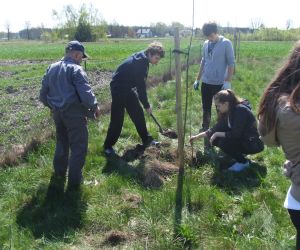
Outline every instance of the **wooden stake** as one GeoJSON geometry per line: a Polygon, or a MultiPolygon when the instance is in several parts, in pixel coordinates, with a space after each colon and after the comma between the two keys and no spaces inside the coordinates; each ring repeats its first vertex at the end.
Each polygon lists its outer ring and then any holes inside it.
{"type": "MultiPolygon", "coordinates": [[[[179,168],[183,169],[184,165],[184,145],[183,130],[182,109],[182,103],[181,82],[181,68],[180,55],[179,53],[175,53],[175,59],[176,79],[176,105],[177,121],[178,141],[178,148],[179,164],[179,168]]],[[[179,51],[180,49],[179,29],[177,26],[175,29],[175,37],[174,35],[175,43],[175,50],[179,51]]]]}

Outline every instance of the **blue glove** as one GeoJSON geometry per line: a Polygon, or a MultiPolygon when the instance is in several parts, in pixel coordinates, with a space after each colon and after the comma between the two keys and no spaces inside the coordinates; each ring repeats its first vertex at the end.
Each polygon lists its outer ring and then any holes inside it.
{"type": "Polygon", "coordinates": [[[231,83],[227,81],[224,81],[222,88],[222,90],[231,89],[231,83]]]}
{"type": "Polygon", "coordinates": [[[194,90],[198,90],[199,88],[199,80],[196,80],[193,85],[194,89],[194,90]]]}

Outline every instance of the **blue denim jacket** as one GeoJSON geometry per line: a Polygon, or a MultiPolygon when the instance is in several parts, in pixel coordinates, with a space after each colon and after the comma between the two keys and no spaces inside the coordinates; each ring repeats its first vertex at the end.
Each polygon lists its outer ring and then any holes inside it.
{"type": "Polygon", "coordinates": [[[64,111],[69,109],[87,111],[94,111],[97,104],[97,100],[88,82],[87,76],[82,67],[75,62],[72,58],[68,57],[64,57],[62,60],[52,64],[48,67],[47,71],[43,78],[42,82],[42,86],[40,92],[40,100],[43,104],[51,109],[56,110],[60,110],[64,111]]]}

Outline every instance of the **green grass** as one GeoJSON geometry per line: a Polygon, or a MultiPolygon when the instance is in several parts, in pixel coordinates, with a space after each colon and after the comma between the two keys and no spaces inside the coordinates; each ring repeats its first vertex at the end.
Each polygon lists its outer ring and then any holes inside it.
{"type": "MultiPolygon", "coordinates": [[[[52,171],[52,158],[54,150],[54,140],[50,141],[29,154],[24,162],[19,167],[8,167],[0,170],[0,249],[97,249],[114,248],[105,241],[107,233],[113,231],[124,232],[128,239],[115,247],[122,249],[181,249],[188,247],[195,249],[293,249],[295,232],[286,212],[282,205],[289,182],[282,175],[281,168],[284,158],[280,149],[267,148],[264,152],[250,157],[255,163],[244,172],[235,174],[222,171],[218,168],[217,162],[203,159],[198,165],[188,166],[191,157],[186,158],[186,169],[182,197],[183,201],[181,225],[179,237],[174,237],[175,199],[177,187],[177,176],[169,178],[160,189],[151,189],[143,187],[140,176],[148,160],[136,160],[132,162],[126,162],[119,159],[108,160],[103,156],[102,147],[110,116],[102,116],[100,122],[89,122],[89,150],[84,172],[85,180],[88,184],[83,185],[82,192],[65,204],[63,199],[59,199],[53,204],[46,200],[47,189],[52,171]],[[127,194],[139,196],[142,201],[136,206],[124,198],[127,194]]],[[[234,90],[241,96],[250,100],[256,113],[259,99],[264,88],[282,62],[282,58],[276,55],[282,53],[283,58],[291,48],[291,43],[268,43],[274,52],[277,46],[280,51],[274,56],[266,50],[264,56],[260,44],[265,48],[265,44],[257,43],[245,43],[240,55],[258,54],[258,56],[248,57],[241,56],[232,85],[234,90]]],[[[171,81],[148,91],[155,114],[164,127],[176,128],[175,97],[175,82],[171,81]]],[[[193,134],[198,132],[201,118],[200,92],[192,91],[190,95],[190,102],[187,128],[188,136],[191,128],[193,134]]],[[[139,143],[138,135],[130,120],[126,117],[121,137],[116,146],[117,151],[121,156],[125,150],[139,143]]],[[[170,141],[159,134],[154,123],[146,116],[149,130],[154,137],[171,145],[167,148],[162,148],[159,160],[168,162],[167,150],[175,150],[177,141],[170,141]]],[[[190,80],[194,78],[199,68],[193,65],[190,69],[190,80]]],[[[195,142],[195,151],[202,151],[203,142],[195,142]]],[[[190,157],[191,148],[187,146],[186,151],[190,157]]]]}

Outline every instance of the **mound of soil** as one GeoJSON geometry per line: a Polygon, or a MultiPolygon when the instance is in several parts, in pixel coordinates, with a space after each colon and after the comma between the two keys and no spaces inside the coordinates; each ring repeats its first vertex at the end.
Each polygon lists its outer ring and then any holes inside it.
{"type": "Polygon", "coordinates": [[[111,231],[107,233],[105,237],[104,244],[110,245],[112,246],[116,246],[120,244],[133,238],[133,235],[120,231],[111,231]]]}
{"type": "Polygon", "coordinates": [[[157,188],[161,187],[164,183],[164,181],[168,179],[168,177],[178,172],[178,167],[171,163],[167,162],[158,161],[157,159],[153,159],[153,160],[146,162],[145,167],[143,179],[143,184],[145,187],[152,188],[157,188]]]}
{"type": "Polygon", "coordinates": [[[143,201],[141,196],[137,194],[127,193],[125,193],[122,198],[126,203],[130,204],[130,207],[134,208],[138,208],[139,206],[143,201]]]}

